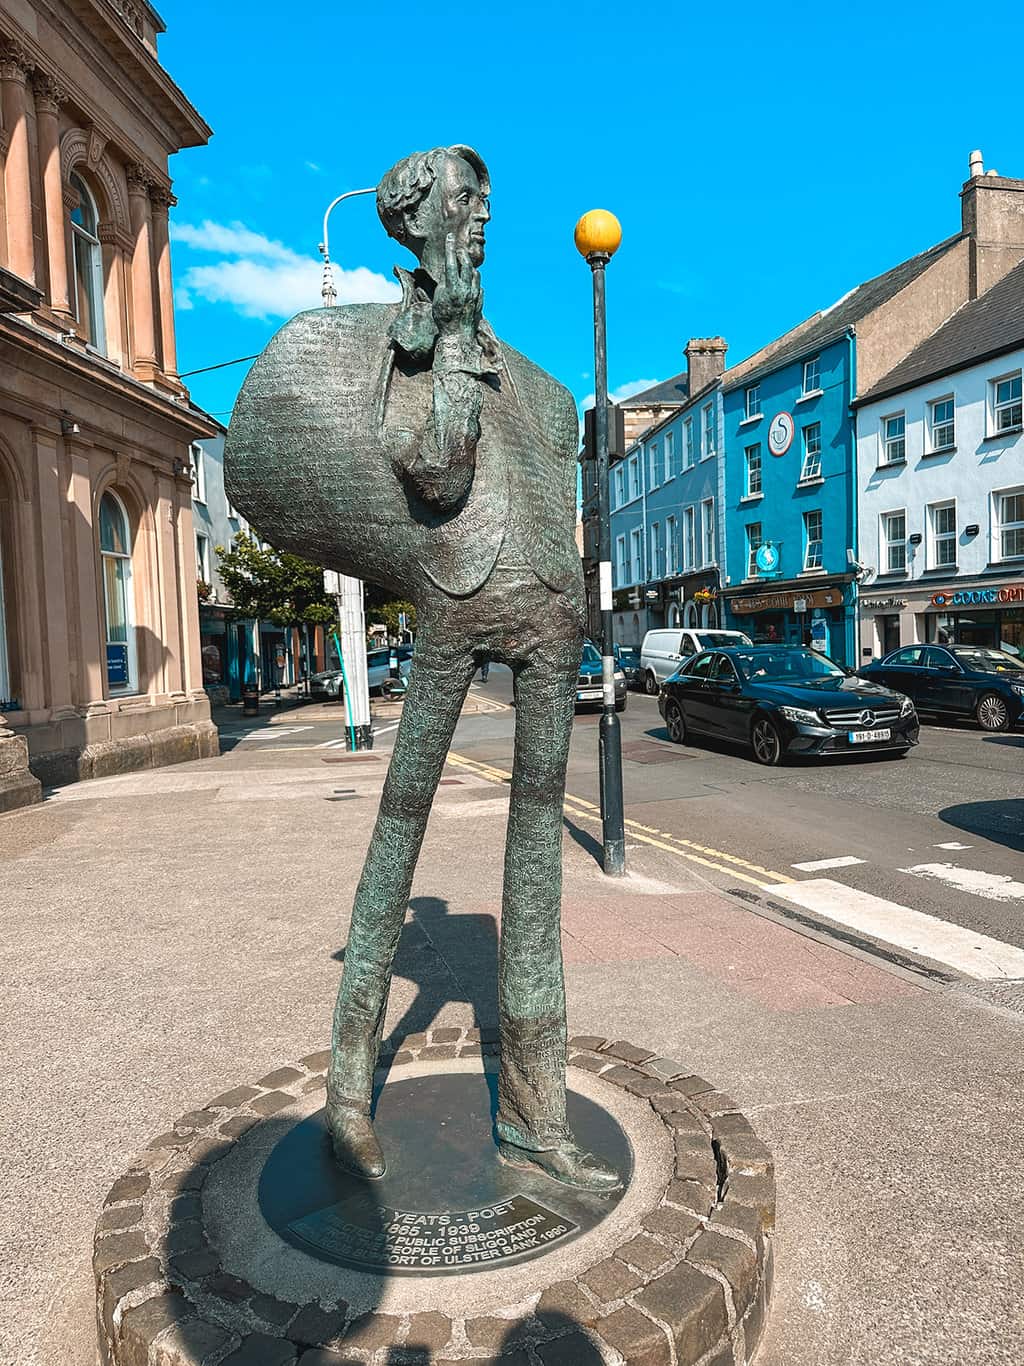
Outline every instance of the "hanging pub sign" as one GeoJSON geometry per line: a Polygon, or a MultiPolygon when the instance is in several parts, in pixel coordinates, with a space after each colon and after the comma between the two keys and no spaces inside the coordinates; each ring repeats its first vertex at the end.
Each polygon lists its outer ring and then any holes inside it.
{"type": "Polygon", "coordinates": [[[780,555],[777,548],[769,540],[757,548],[755,555],[755,563],[760,577],[773,577],[779,572],[780,555]]]}

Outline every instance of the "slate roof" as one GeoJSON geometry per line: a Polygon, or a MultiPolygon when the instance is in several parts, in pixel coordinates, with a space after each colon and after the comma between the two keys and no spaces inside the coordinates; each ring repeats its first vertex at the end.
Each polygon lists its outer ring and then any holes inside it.
{"type": "Polygon", "coordinates": [[[654,406],[664,404],[684,404],[688,397],[688,372],[684,371],[620,402],[616,405],[621,408],[654,406]]]}
{"type": "Polygon", "coordinates": [[[984,294],[966,303],[932,334],[856,401],[860,405],[969,366],[985,359],[1024,345],[1024,260],[984,294]]]}
{"type": "Polygon", "coordinates": [[[958,243],[964,234],[956,234],[927,250],[853,289],[830,308],[818,312],[744,361],[726,371],[722,383],[725,391],[747,384],[841,337],[860,320],[893,297],[910,284],[958,243]]]}

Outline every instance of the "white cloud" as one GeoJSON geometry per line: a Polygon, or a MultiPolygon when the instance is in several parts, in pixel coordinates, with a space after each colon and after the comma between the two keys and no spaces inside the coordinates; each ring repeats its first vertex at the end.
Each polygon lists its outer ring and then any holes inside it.
{"type": "MultiPolygon", "coordinates": [[[[649,378],[640,378],[625,383],[610,391],[609,396],[610,402],[615,403],[620,402],[657,384],[660,380],[649,378]]],[[[579,402],[579,411],[583,412],[595,406],[596,396],[592,391],[579,402]]]]}
{"type": "MultiPolygon", "coordinates": [[[[207,220],[199,225],[173,224],[173,237],[194,251],[211,253],[223,258],[209,265],[189,265],[181,275],[178,294],[180,308],[194,307],[196,299],[231,305],[242,315],[259,318],[290,317],[299,311],[319,306],[323,267],[320,259],[300,255],[282,243],[250,229],[242,223],[221,224],[207,220]]],[[[332,270],[339,304],[395,301],[401,296],[397,284],[363,266],[344,269],[335,265],[332,270]]]]}

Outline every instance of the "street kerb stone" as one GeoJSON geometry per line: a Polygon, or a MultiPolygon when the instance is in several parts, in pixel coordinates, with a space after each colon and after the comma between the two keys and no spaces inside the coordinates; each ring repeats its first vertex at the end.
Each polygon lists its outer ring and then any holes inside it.
{"type": "MultiPolygon", "coordinates": [[[[628,1108],[643,1134],[658,1134],[659,1176],[641,1187],[644,1197],[618,1223],[608,1220],[615,1242],[585,1236],[517,1267],[476,1271],[453,1279],[384,1277],[374,1303],[343,1295],[296,1297],[293,1286],[276,1291],[272,1273],[243,1272],[211,1234],[205,1184],[228,1154],[253,1140],[265,1125],[288,1127],[317,1108],[330,1054],[324,1049],[267,1072],[259,1083],[243,1082],[181,1117],[113,1184],[97,1223],[94,1252],[100,1361],[111,1366],[288,1366],[382,1366],[418,1362],[555,1366],[616,1360],[635,1366],[691,1366],[719,1361],[745,1366],[753,1359],[766,1321],[772,1288],[775,1181],[771,1154],[726,1094],[674,1062],[626,1041],[579,1035],[570,1044],[569,1080],[600,1104],[628,1108]],[[475,1291],[490,1276],[507,1290],[475,1291]]],[[[408,1068],[494,1068],[492,1032],[447,1027],[407,1036],[386,1063],[388,1079],[408,1068]]]]}

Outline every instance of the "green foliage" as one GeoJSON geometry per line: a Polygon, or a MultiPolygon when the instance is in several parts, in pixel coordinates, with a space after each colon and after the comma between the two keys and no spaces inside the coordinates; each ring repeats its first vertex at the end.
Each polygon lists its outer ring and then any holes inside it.
{"type": "Polygon", "coordinates": [[[229,549],[217,545],[220,575],[238,611],[245,617],[271,621],[280,626],[291,626],[303,623],[328,625],[336,620],[335,602],[323,592],[323,570],[295,555],[269,548],[264,551],[256,539],[246,533],[238,533],[229,549]]]}
{"type": "Polygon", "coordinates": [[[389,637],[400,638],[401,630],[399,619],[399,613],[406,613],[406,629],[415,633],[416,627],[416,610],[411,602],[400,600],[393,600],[385,603],[381,606],[367,609],[368,618],[371,613],[374,621],[382,621],[387,625],[389,637]]]}

